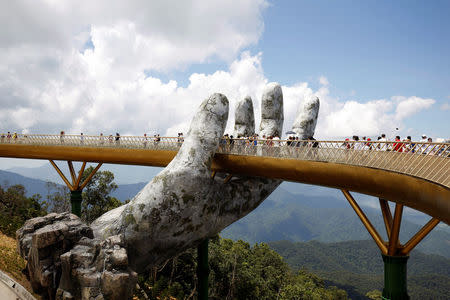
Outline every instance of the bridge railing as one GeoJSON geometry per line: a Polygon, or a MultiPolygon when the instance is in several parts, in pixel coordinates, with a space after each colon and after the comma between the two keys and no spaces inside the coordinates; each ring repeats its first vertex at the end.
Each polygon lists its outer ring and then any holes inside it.
{"type": "Polygon", "coordinates": [[[178,150],[181,145],[183,140],[179,138],[169,137],[155,137],[133,136],[113,136],[73,135],[56,135],[20,134],[15,137],[0,137],[0,143],[19,144],[51,146],[73,146],[84,147],[107,148],[119,148],[142,149],[173,150],[178,150]]]}
{"type": "MultiPolygon", "coordinates": [[[[450,143],[393,142],[365,141],[302,141],[280,140],[222,139],[217,153],[243,155],[272,157],[335,163],[388,170],[418,177],[450,187],[450,143]]],[[[182,144],[184,138],[171,137],[117,136],[65,135],[37,135],[33,134],[25,135],[20,134],[11,137],[1,136],[0,143],[9,144],[68,146],[106,148],[117,148],[167,150],[177,151],[182,144]]]]}
{"type": "Polygon", "coordinates": [[[245,140],[234,140],[232,144],[224,142],[219,147],[219,153],[259,156],[283,158],[335,163],[388,170],[414,176],[435,182],[450,188],[450,143],[393,142],[363,141],[294,141],[260,140],[249,142],[245,140]]]}

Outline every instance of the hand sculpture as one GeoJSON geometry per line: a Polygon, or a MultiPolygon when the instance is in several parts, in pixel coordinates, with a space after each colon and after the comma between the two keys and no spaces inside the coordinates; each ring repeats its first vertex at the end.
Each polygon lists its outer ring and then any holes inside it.
{"type": "MultiPolygon", "coordinates": [[[[82,292],[84,281],[91,287],[97,284],[100,290],[104,290],[105,264],[99,266],[98,257],[107,261],[120,261],[124,254],[126,262],[121,264],[127,267],[129,278],[134,278],[131,270],[140,272],[157,265],[185,250],[196,245],[204,239],[215,235],[226,227],[249,213],[277,188],[281,181],[263,178],[236,176],[226,182],[219,173],[212,179],[210,166],[227,124],[229,106],[227,98],[221,94],[214,94],[203,102],[193,119],[188,133],[176,157],[128,203],[106,213],[91,224],[95,242],[90,242],[88,238],[82,238],[76,247],[87,247],[82,250],[89,252],[88,247],[96,248],[91,262],[81,267],[92,270],[78,272],[83,279],[79,280],[82,292]],[[112,251],[116,248],[120,249],[121,253],[115,255],[112,251]],[[95,280],[84,280],[86,276],[95,280]]],[[[271,136],[281,136],[283,125],[283,98],[281,87],[275,83],[270,83],[265,89],[262,97],[260,135],[271,136]]],[[[304,107],[300,111],[292,129],[302,138],[313,136],[319,108],[319,99],[314,97],[305,102],[304,107]]],[[[236,108],[235,129],[237,135],[251,136],[255,131],[252,100],[248,97],[238,103],[236,108]]],[[[70,265],[65,268],[79,268],[82,263],[73,264],[78,255],[69,256],[76,250],[72,250],[63,255],[63,278],[71,275],[64,271],[64,260],[70,265]]],[[[70,279],[67,278],[61,281],[61,289],[75,291],[65,286],[70,279]]],[[[23,250],[25,257],[32,246],[24,242],[23,250]]],[[[111,272],[121,263],[108,266],[111,272]]],[[[93,297],[91,289],[84,293],[93,297]]],[[[28,229],[28,241],[33,231],[28,229]]]]}

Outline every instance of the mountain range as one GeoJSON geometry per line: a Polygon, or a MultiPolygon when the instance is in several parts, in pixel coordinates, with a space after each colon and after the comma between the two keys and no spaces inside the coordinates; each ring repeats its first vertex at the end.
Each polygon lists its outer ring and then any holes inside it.
{"type": "MultiPolygon", "coordinates": [[[[351,299],[366,299],[367,292],[375,290],[381,291],[383,287],[383,262],[378,249],[374,242],[370,240],[362,240],[333,243],[323,243],[315,241],[303,242],[278,241],[269,243],[270,247],[282,256],[293,270],[305,269],[316,274],[325,280],[326,285],[333,286],[346,290],[351,299]]],[[[414,249],[408,260],[407,283],[410,299],[447,299],[450,294],[450,259],[437,255],[424,254],[414,249]]]]}
{"type": "MultiPolygon", "coordinates": [[[[320,187],[295,183],[284,183],[271,194],[260,206],[247,216],[231,225],[220,233],[223,237],[235,239],[242,239],[251,243],[284,240],[295,242],[302,242],[314,240],[322,242],[334,242],[371,239],[369,235],[356,215],[339,191],[320,187]]],[[[447,225],[443,224],[440,228],[435,229],[419,244],[418,249],[426,253],[439,254],[449,258],[450,232],[447,225]]],[[[26,177],[12,172],[0,170],[0,185],[5,186],[16,184],[21,184],[26,187],[28,196],[38,193],[45,199],[48,192],[45,181],[26,177]]],[[[367,215],[379,232],[385,237],[381,215],[378,209],[372,208],[372,204],[378,204],[378,199],[364,195],[355,194],[367,215]]],[[[401,229],[401,238],[403,242],[421,227],[415,223],[415,220],[425,224],[427,216],[411,210],[410,214],[405,214],[401,229]]],[[[122,201],[133,198],[146,184],[145,182],[129,184],[121,184],[111,195],[122,201]]],[[[146,171],[158,171],[157,167],[146,171]]]]}

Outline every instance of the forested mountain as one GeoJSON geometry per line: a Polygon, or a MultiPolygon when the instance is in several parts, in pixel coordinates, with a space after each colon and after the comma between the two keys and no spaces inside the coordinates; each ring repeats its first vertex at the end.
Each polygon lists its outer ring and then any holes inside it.
{"type": "MultiPolygon", "coordinates": [[[[332,189],[324,189],[319,187],[289,183],[283,183],[273,194],[254,211],[244,218],[228,227],[221,234],[224,238],[241,239],[251,243],[283,240],[300,241],[318,240],[324,242],[332,242],[369,239],[370,237],[360,221],[343,197],[337,198],[340,192],[332,189]],[[288,191],[298,191],[296,194],[288,191]],[[331,196],[327,195],[328,191],[331,196]]],[[[26,189],[28,198],[37,192],[45,199],[48,192],[45,181],[29,178],[10,172],[0,170],[0,184],[4,186],[16,184],[22,184],[26,189]]],[[[444,231],[435,228],[426,239],[419,244],[418,249],[426,253],[433,253],[450,257],[450,231],[444,231]]],[[[143,182],[134,184],[119,184],[117,189],[111,192],[111,196],[123,201],[133,198],[147,183],[143,182]]],[[[385,231],[380,211],[366,206],[362,208],[383,236],[385,231]]],[[[405,220],[402,224],[401,234],[403,242],[421,227],[412,223],[404,216],[405,220]]]]}
{"type": "MultiPolygon", "coordinates": [[[[373,241],[369,240],[332,243],[324,243],[312,241],[306,243],[285,241],[270,242],[269,246],[282,256],[291,268],[295,270],[306,269],[325,279],[327,284],[344,289],[352,299],[367,299],[363,296],[368,292],[376,289],[381,291],[383,287],[383,262],[379,250],[373,241]]],[[[447,299],[450,294],[450,260],[438,255],[428,255],[416,250],[411,253],[408,263],[408,291],[412,299],[447,299]]]]}
{"type": "MultiPolygon", "coordinates": [[[[296,195],[288,192],[282,188],[278,188],[270,197],[251,213],[222,231],[221,236],[237,240],[241,239],[252,243],[276,241],[280,240],[301,241],[317,240],[323,242],[333,242],[370,239],[371,238],[357,216],[348,203],[333,197],[296,195]]],[[[450,233],[436,228],[416,248],[426,253],[440,254],[450,259],[450,233]]],[[[379,209],[362,207],[366,214],[381,235],[386,238],[383,221],[379,209]]],[[[421,228],[418,225],[403,219],[400,237],[402,242],[406,241],[421,228]]]]}

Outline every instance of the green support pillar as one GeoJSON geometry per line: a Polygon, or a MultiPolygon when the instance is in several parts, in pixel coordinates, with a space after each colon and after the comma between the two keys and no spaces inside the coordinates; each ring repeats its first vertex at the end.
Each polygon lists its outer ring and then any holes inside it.
{"type": "Polygon", "coordinates": [[[71,191],[71,212],[79,217],[81,217],[81,211],[82,195],[82,191],[80,190],[74,190],[76,191],[71,191]]]}
{"type": "Polygon", "coordinates": [[[208,252],[208,247],[209,239],[205,239],[200,243],[198,247],[197,268],[198,290],[198,300],[208,300],[208,279],[209,275],[208,252]]]}
{"type": "Polygon", "coordinates": [[[382,299],[394,300],[398,300],[409,299],[407,291],[407,261],[410,256],[390,256],[381,254],[384,262],[384,287],[382,295],[382,299]]]}

